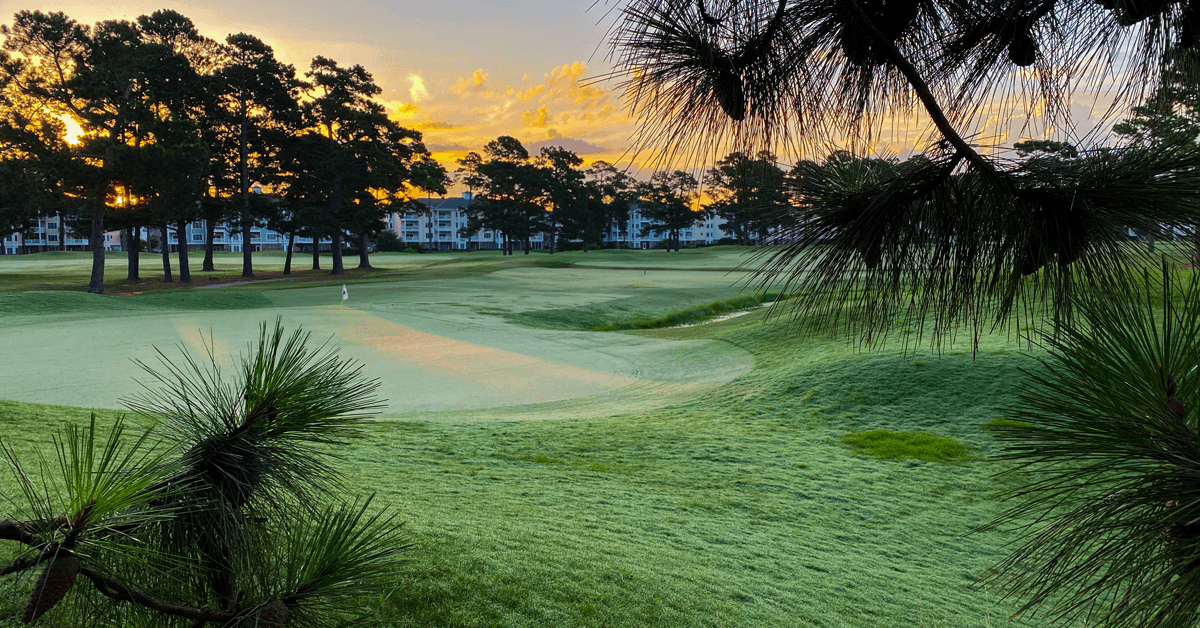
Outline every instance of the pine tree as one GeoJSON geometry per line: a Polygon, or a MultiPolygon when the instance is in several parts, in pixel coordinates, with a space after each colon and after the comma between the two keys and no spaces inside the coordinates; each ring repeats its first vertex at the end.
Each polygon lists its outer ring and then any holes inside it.
{"type": "MultiPolygon", "coordinates": [[[[1200,43],[1200,12],[1194,2],[1026,0],[933,3],[923,0],[629,0],[622,4],[611,38],[612,54],[640,124],[639,149],[701,160],[722,150],[786,152],[806,156],[829,154],[831,147],[863,158],[890,125],[910,123],[927,130],[915,141],[925,159],[900,169],[876,169],[866,181],[822,179],[821,189],[797,189],[797,217],[759,254],[759,285],[809,295],[797,303],[798,313],[856,329],[864,339],[880,337],[884,327],[932,315],[936,331],[968,324],[979,330],[1012,323],[1016,313],[1070,317],[1070,297],[1082,287],[1124,291],[1124,265],[1145,262],[1144,253],[1126,245],[1125,227],[1161,233],[1200,222],[1200,208],[1192,201],[1200,183],[1200,150],[1194,146],[1109,148],[1081,144],[1081,158],[1059,164],[1054,173],[1032,171],[972,141],[976,128],[989,119],[1044,114],[1027,120],[1032,129],[1072,128],[1071,95],[1086,91],[1114,99],[1118,110],[1158,77],[1169,47],[1192,50],[1200,43]]],[[[828,173],[856,174],[853,168],[828,173]]]]}

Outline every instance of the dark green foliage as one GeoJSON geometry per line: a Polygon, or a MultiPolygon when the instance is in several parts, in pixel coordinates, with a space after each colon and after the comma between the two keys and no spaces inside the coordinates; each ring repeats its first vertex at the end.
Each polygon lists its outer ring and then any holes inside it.
{"type": "Polygon", "coordinates": [[[612,53],[625,79],[625,93],[641,123],[638,148],[661,151],[660,166],[683,157],[702,164],[732,148],[749,155],[764,150],[803,155],[833,153],[839,163],[800,167],[793,208],[762,255],[762,286],[806,295],[797,316],[820,314],[831,328],[875,342],[897,323],[929,333],[939,342],[964,326],[974,336],[1010,322],[1019,310],[1033,320],[1070,318],[1070,296],[1092,289],[1120,292],[1122,266],[1144,262],[1126,242],[1127,227],[1161,235],[1200,223],[1195,196],[1200,153],[1177,141],[1159,151],[1111,150],[1094,142],[1105,134],[1076,128],[1070,108],[1076,93],[1104,93],[1121,111],[1162,75],[1171,76],[1174,50],[1195,54],[1200,14],[1188,0],[1087,2],[1024,0],[996,3],[860,0],[830,2],[710,0],[626,0],[611,34],[612,53]],[[1003,158],[975,139],[982,122],[1028,119],[1031,129],[1054,129],[1069,138],[1094,138],[1048,172],[1003,158]],[[922,153],[902,165],[869,157],[895,127],[885,121],[910,118],[915,110],[931,124],[903,141],[922,153]]]}
{"type": "Polygon", "coordinates": [[[392,231],[388,230],[384,230],[376,237],[376,245],[379,252],[403,252],[405,249],[405,243],[392,231]]]}
{"type": "Polygon", "coordinates": [[[1171,50],[1162,69],[1162,75],[1158,86],[1145,102],[1133,108],[1132,117],[1115,124],[1112,131],[1136,143],[1146,145],[1164,145],[1195,144],[1200,136],[1200,65],[1197,52],[1181,47],[1171,50]]]}
{"type": "Polygon", "coordinates": [[[1200,402],[1200,274],[1180,281],[1164,262],[1160,283],[1146,277],[1142,294],[1119,299],[1109,295],[1084,296],[1076,301],[1078,320],[1042,340],[1049,351],[1042,370],[1032,373],[1018,403],[1006,415],[1012,420],[995,433],[1008,444],[1005,456],[1034,479],[1007,494],[1019,503],[990,526],[1009,525],[1025,532],[1024,543],[993,571],[990,582],[1022,597],[1025,611],[1065,622],[1088,617],[1088,624],[1106,626],[1194,626],[1200,599],[1200,584],[1195,569],[1200,551],[1200,532],[1196,528],[1200,450],[1196,418],[1200,402]]]}
{"type": "Polygon", "coordinates": [[[548,182],[541,168],[531,160],[527,149],[514,137],[502,136],[486,144],[484,149],[486,160],[476,157],[463,165],[471,170],[470,181],[479,192],[468,209],[470,214],[467,225],[461,232],[465,235],[473,234],[482,229],[499,231],[504,237],[504,254],[512,254],[514,247],[526,242],[543,225],[544,211],[542,204],[548,182]]]}
{"type": "Polygon", "coordinates": [[[322,234],[332,236],[332,275],[344,274],[342,232],[347,230],[359,237],[359,268],[370,268],[367,252],[361,245],[363,240],[375,236],[383,227],[383,217],[397,205],[407,205],[406,186],[412,184],[431,192],[445,193],[445,171],[430,159],[419,132],[402,127],[388,117],[382,105],[373,100],[382,90],[363,66],[340,67],[334,60],[319,56],[312,61],[306,76],[312,83],[312,98],[304,104],[306,131],[296,149],[295,203],[324,213],[322,234]]]}
{"type": "Polygon", "coordinates": [[[678,251],[680,247],[679,239],[681,230],[690,227],[698,220],[706,216],[706,212],[698,211],[692,205],[698,193],[696,179],[687,172],[677,170],[671,173],[659,172],[654,174],[649,182],[643,182],[635,186],[638,197],[638,206],[643,217],[654,221],[642,229],[641,237],[645,237],[652,233],[658,233],[666,236],[666,249],[678,251]]]}
{"type": "Polygon", "coordinates": [[[1200,185],[1200,148],[1134,147],[1091,152],[1078,159],[1030,159],[1001,174],[957,173],[958,157],[937,160],[915,157],[902,163],[834,155],[823,164],[807,163],[799,177],[803,219],[785,228],[777,246],[756,253],[762,265],[757,271],[762,286],[806,295],[796,312],[820,319],[832,329],[855,329],[868,341],[879,340],[897,321],[941,342],[951,330],[966,327],[976,333],[1012,322],[1014,313],[1035,324],[1043,314],[1057,318],[1070,316],[1070,295],[1089,289],[1122,291],[1125,268],[1147,262],[1141,249],[1127,245],[1127,227],[1158,233],[1173,227],[1184,228],[1200,218],[1200,208],[1188,190],[1200,185]],[[978,205],[978,211],[962,211],[965,202],[978,205]],[[1153,217],[1144,212],[1150,205],[1157,209],[1153,217]]]}
{"type": "Polygon", "coordinates": [[[727,221],[719,226],[722,230],[734,233],[738,242],[748,244],[753,234],[755,242],[765,242],[772,230],[778,227],[789,209],[789,189],[785,182],[785,173],[776,164],[776,157],[769,151],[762,151],[753,157],[740,152],[731,152],[706,173],[704,181],[708,192],[715,200],[706,208],[727,221]]]}

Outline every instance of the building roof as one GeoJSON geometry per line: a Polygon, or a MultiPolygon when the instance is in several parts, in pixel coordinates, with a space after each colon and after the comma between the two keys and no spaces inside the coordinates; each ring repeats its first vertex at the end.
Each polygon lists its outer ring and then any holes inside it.
{"type": "Polygon", "coordinates": [[[451,197],[447,198],[418,198],[414,200],[430,210],[453,210],[465,208],[470,204],[470,200],[459,197],[451,197]]]}

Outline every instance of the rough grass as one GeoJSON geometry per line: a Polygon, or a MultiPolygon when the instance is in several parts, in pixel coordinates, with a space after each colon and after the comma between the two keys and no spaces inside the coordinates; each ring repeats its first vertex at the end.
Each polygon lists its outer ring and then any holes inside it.
{"type": "MultiPolygon", "coordinates": [[[[521,409],[502,408],[445,414],[439,421],[380,420],[338,452],[350,494],[374,493],[400,511],[417,546],[388,597],[361,603],[380,609],[384,625],[425,627],[538,626],[774,627],[1023,626],[1026,622],[1007,619],[1015,605],[972,587],[975,578],[1002,557],[1012,536],[999,532],[969,534],[1004,508],[995,500],[998,445],[987,428],[1002,407],[1014,404],[1013,383],[1036,364],[1002,339],[985,338],[975,356],[966,348],[920,359],[893,351],[861,352],[841,341],[795,336],[761,311],[695,328],[635,330],[631,335],[676,340],[707,339],[740,347],[754,356],[755,369],[740,378],[666,407],[622,416],[564,421],[498,422],[521,409]],[[955,465],[857,454],[841,440],[850,432],[926,433],[955,440],[974,454],[955,465]]],[[[490,306],[498,313],[543,312],[543,320],[563,322],[592,309],[616,319],[623,292],[601,300],[602,283],[586,284],[589,270],[494,266],[448,258],[421,271],[396,268],[392,280],[377,278],[350,288],[353,299],[391,293],[404,307],[447,317],[490,306]],[[463,270],[451,294],[409,291],[403,272],[454,273],[463,270]],[[520,292],[505,296],[486,291],[499,285],[520,292]]],[[[66,421],[86,422],[88,410],[0,401],[0,436],[25,457],[48,451],[49,432],[66,421]]],[[[665,313],[691,304],[673,284],[683,275],[637,272],[639,291],[665,313]]],[[[316,290],[289,290],[261,295],[289,308],[313,300],[316,290]]],[[[0,519],[14,495],[10,478],[0,474],[0,519]]],[[[696,280],[696,292],[725,290],[696,280]]]]}
{"type": "MultiPolygon", "coordinates": [[[[1013,609],[971,587],[974,578],[1004,554],[1004,533],[967,534],[999,512],[993,500],[996,444],[981,426],[1013,399],[1002,382],[1012,382],[1023,359],[1011,354],[949,355],[914,368],[909,356],[856,352],[837,342],[793,338],[755,313],[711,326],[638,332],[644,334],[711,336],[749,348],[760,367],[736,382],[703,397],[646,414],[579,421],[490,423],[487,411],[461,414],[462,422],[380,421],[340,452],[348,486],[357,495],[374,492],[400,510],[418,547],[389,598],[363,602],[380,607],[385,624],[407,626],[848,626],[852,627],[1025,625],[1004,620],[1013,609]],[[885,427],[895,431],[952,434],[980,455],[959,466],[856,455],[840,442],[847,429],[871,430],[885,427]]],[[[23,433],[18,449],[31,453],[55,423],[86,420],[87,411],[5,403],[0,417],[21,416],[5,433],[23,433]]]]}
{"type": "Polygon", "coordinates": [[[893,432],[878,428],[862,432],[852,431],[842,437],[841,441],[857,452],[883,459],[898,460],[914,459],[928,462],[947,463],[960,463],[968,461],[972,458],[970,448],[949,437],[936,435],[925,431],[893,432]]]}
{"type": "Polygon", "coordinates": [[[673,311],[659,316],[620,321],[592,327],[591,331],[616,331],[638,329],[653,329],[698,323],[732,313],[759,307],[764,303],[786,299],[786,295],[775,293],[766,293],[760,295],[748,294],[673,311]]]}

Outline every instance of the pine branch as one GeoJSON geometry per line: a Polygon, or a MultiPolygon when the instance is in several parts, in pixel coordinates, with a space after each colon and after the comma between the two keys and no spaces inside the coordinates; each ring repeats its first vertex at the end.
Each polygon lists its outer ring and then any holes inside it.
{"type": "Polygon", "coordinates": [[[996,173],[994,166],[975,151],[961,136],[949,121],[929,86],[920,73],[898,49],[890,39],[884,35],[864,11],[856,0],[844,0],[847,6],[851,8],[863,31],[873,39],[876,46],[902,74],[916,93],[933,122],[945,139],[965,158],[981,172],[994,177],[996,173]]]}
{"type": "Polygon", "coordinates": [[[59,517],[54,519],[37,521],[14,521],[8,520],[0,521],[0,540],[10,540],[19,542],[32,547],[41,547],[45,542],[29,531],[33,526],[42,525],[62,526],[68,523],[66,517],[59,517]]]}
{"type": "Polygon", "coordinates": [[[39,564],[45,560],[46,555],[42,554],[37,559],[25,558],[18,558],[8,565],[4,567],[0,568],[0,576],[16,573],[33,567],[39,564]]]}
{"type": "Polygon", "coordinates": [[[196,620],[198,622],[208,623],[212,622],[227,623],[235,619],[239,613],[225,611],[204,607],[195,607],[168,603],[135,589],[128,587],[119,581],[86,568],[80,568],[79,573],[93,582],[99,592],[113,600],[131,602],[167,615],[196,620]]]}

